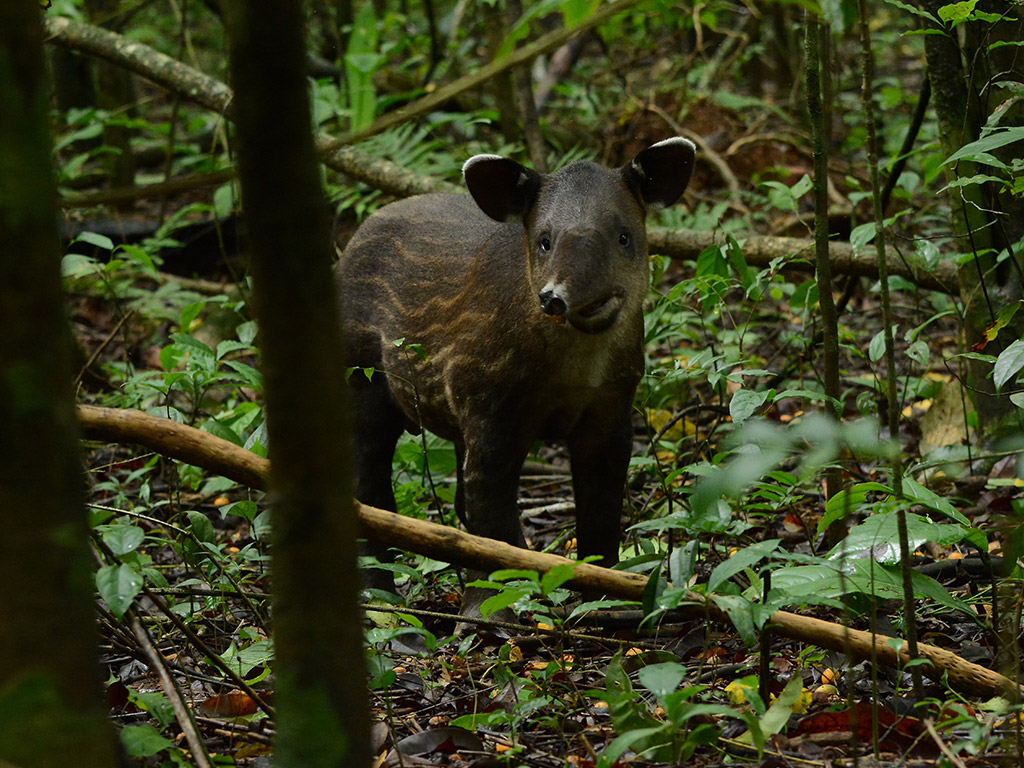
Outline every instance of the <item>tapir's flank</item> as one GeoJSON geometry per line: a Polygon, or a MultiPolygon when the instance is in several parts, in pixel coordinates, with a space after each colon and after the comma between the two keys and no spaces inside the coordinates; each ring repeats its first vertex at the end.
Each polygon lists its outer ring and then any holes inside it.
{"type": "Polygon", "coordinates": [[[518,477],[526,456],[537,439],[566,439],[570,451],[575,495],[579,556],[599,555],[606,566],[617,562],[623,492],[631,444],[631,405],[643,368],[643,302],[649,286],[645,212],[676,203],[687,185],[694,165],[694,144],[676,137],[648,147],[622,168],[610,170],[588,162],[575,162],[550,175],[540,175],[511,160],[486,154],[470,158],[462,169],[471,195],[429,194],[389,204],[368,219],[351,240],[337,269],[348,364],[376,371],[370,380],[360,373],[352,376],[358,500],[385,509],[396,510],[391,480],[393,452],[401,431],[427,429],[454,443],[458,461],[456,506],[472,533],[519,545],[524,543],[517,506],[518,477]]]}

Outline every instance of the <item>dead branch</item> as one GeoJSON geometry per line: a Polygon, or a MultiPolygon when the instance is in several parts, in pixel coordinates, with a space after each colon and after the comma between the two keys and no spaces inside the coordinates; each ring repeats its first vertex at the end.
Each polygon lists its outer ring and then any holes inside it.
{"type": "MultiPolygon", "coordinates": [[[[114,62],[166,89],[230,119],[232,92],[225,84],[141,43],[134,42],[108,30],[60,17],[46,20],[47,42],[114,62]]],[[[398,198],[438,191],[462,191],[458,187],[442,180],[411,173],[392,162],[374,157],[356,148],[339,145],[343,142],[322,133],[316,141],[324,164],[350,177],[398,198]]],[[[754,236],[744,239],[744,256],[753,266],[766,267],[773,258],[786,258],[788,269],[812,272],[812,262],[801,260],[800,256],[812,250],[813,241],[794,238],[754,236]]],[[[719,233],[686,231],[653,230],[648,234],[649,250],[681,260],[693,260],[710,245],[722,245],[726,238],[719,233]]],[[[955,294],[958,290],[955,265],[941,264],[930,270],[910,265],[892,256],[889,260],[889,274],[902,276],[923,288],[955,294]]],[[[858,257],[849,244],[835,242],[830,245],[833,271],[877,279],[875,259],[858,257]]],[[[511,66],[564,40],[549,34],[533,45],[518,50],[499,63],[503,66],[511,66]]],[[[447,98],[453,97],[452,87],[460,84],[460,92],[473,86],[462,78],[446,88],[447,98]]],[[[412,106],[421,105],[426,98],[415,102],[404,115],[409,120],[421,113],[412,106]]],[[[168,192],[165,184],[153,185],[152,196],[162,196],[168,192]]],[[[214,177],[219,184],[235,171],[225,168],[214,177]]],[[[596,23],[616,5],[610,5],[585,24],[596,23]]],[[[139,198],[150,194],[147,187],[132,189],[133,196],[139,198]]],[[[73,199],[70,204],[77,205],[81,200],[73,199]]]]}
{"type": "MultiPolygon", "coordinates": [[[[736,235],[736,239],[742,245],[742,253],[748,264],[762,268],[768,266],[774,258],[784,260],[784,269],[812,273],[814,269],[813,256],[814,241],[809,239],[780,237],[736,235]]],[[[649,251],[681,260],[695,260],[703,250],[713,245],[726,245],[727,237],[718,232],[655,229],[648,232],[649,251]]],[[[887,260],[889,274],[901,276],[922,288],[956,294],[957,290],[956,265],[941,263],[930,269],[909,263],[895,256],[889,256],[887,260]]],[[[877,262],[873,253],[861,255],[855,253],[850,243],[831,242],[829,246],[832,272],[875,279],[878,277],[877,262]]]]}
{"type": "MultiPolygon", "coordinates": [[[[167,90],[228,118],[232,117],[232,91],[227,85],[144,44],[132,41],[106,29],[76,22],[64,17],[46,19],[45,30],[47,42],[72,50],[79,51],[117,64],[167,90]]],[[[317,137],[317,146],[323,162],[333,169],[395,196],[404,197],[434,191],[451,190],[455,187],[443,181],[409,173],[396,164],[351,147],[340,146],[334,138],[325,134],[317,137]]]]}
{"type": "MultiPolygon", "coordinates": [[[[574,561],[557,555],[530,551],[421,520],[406,517],[357,503],[361,523],[368,538],[464,567],[487,571],[503,568],[517,568],[545,572],[558,565],[573,564],[575,577],[567,584],[580,591],[601,593],[625,599],[640,600],[648,579],[644,576],[574,561]]],[[[270,470],[270,462],[234,444],[197,429],[139,411],[79,405],[77,414],[86,439],[139,444],[171,458],[202,467],[253,488],[266,489],[270,470]]],[[[767,624],[780,636],[846,654],[856,660],[873,660],[886,667],[898,668],[910,661],[904,642],[897,652],[890,644],[889,638],[784,611],[775,611],[767,624]]],[[[919,642],[918,653],[932,663],[921,671],[935,679],[946,678],[952,688],[970,695],[1005,695],[1018,700],[1024,689],[1005,676],[965,660],[950,651],[919,642]]],[[[686,610],[726,623],[727,616],[701,595],[691,593],[692,603],[686,610]]]]}

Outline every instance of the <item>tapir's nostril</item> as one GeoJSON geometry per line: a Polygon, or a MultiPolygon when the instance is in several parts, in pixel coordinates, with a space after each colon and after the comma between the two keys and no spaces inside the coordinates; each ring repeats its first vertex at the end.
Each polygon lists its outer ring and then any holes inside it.
{"type": "Polygon", "coordinates": [[[542,311],[548,315],[557,316],[561,316],[565,314],[567,310],[567,306],[564,300],[558,296],[551,290],[544,290],[539,293],[539,298],[542,311]]]}

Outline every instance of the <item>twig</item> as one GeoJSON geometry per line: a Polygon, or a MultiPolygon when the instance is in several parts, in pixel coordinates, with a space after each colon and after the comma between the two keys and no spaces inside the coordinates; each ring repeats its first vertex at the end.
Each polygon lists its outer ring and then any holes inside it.
{"type": "Polygon", "coordinates": [[[157,672],[163,689],[175,713],[176,718],[190,747],[192,756],[199,768],[212,768],[209,755],[192,719],[191,712],[185,703],[166,666],[162,657],[153,646],[146,631],[133,611],[129,610],[126,614],[134,635],[150,662],[150,667],[157,672]]]}

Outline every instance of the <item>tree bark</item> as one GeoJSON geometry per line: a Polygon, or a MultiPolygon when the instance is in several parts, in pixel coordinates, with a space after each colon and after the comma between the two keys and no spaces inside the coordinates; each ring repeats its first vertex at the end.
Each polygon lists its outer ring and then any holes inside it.
{"type": "MultiPolygon", "coordinates": [[[[529,569],[543,573],[558,565],[573,565],[575,577],[566,583],[569,588],[640,601],[648,581],[645,576],[574,561],[554,554],[535,552],[435,524],[356,503],[363,532],[370,539],[463,567],[489,571],[505,568],[529,569]]],[[[88,439],[136,443],[167,456],[215,470],[230,478],[258,489],[266,487],[270,463],[235,444],[188,426],[137,411],[78,406],[79,420],[88,439]],[[216,457],[213,463],[206,463],[205,455],[216,457]]],[[[894,650],[889,638],[784,611],[775,611],[767,622],[779,635],[823,648],[846,653],[858,660],[873,660],[893,668],[903,667],[909,659],[905,645],[894,650]]],[[[918,643],[918,654],[932,663],[923,673],[940,681],[948,673],[948,684],[954,689],[970,695],[1020,695],[1021,687],[1003,675],[962,659],[944,648],[918,643]]],[[[726,623],[729,618],[701,595],[690,594],[694,604],[683,609],[726,623]]]]}
{"type": "MultiPolygon", "coordinates": [[[[985,329],[1001,308],[1022,298],[1021,257],[1011,251],[1011,258],[1001,267],[996,264],[996,257],[1001,249],[1014,246],[1024,227],[1018,220],[1024,208],[1019,201],[1008,199],[1001,202],[987,183],[949,189],[947,193],[951,209],[952,233],[961,253],[969,255],[959,269],[960,298],[963,304],[964,344],[966,348],[985,348],[985,329]],[[1005,206],[1006,226],[992,212],[1005,206]]],[[[975,39],[976,50],[962,51],[954,31],[943,34],[930,34],[925,37],[925,49],[933,103],[938,121],[941,147],[947,157],[980,136],[981,127],[988,116],[977,94],[994,87],[986,65],[990,53],[975,39]],[[970,72],[964,69],[963,52],[967,54],[973,66],[970,72]]],[[[1020,430],[1020,412],[1005,394],[996,393],[990,376],[991,364],[969,358],[966,365],[970,392],[978,413],[979,427],[983,440],[990,441],[1002,435],[1007,428],[1020,430]]],[[[986,170],[965,159],[945,169],[947,183],[986,170]]],[[[1019,337],[1024,324],[1017,321],[984,350],[996,356],[1007,342],[1019,337]]],[[[945,0],[921,0],[921,8],[937,16],[945,0]]],[[[1002,30],[1012,28],[1012,21],[1003,21],[994,26],[1002,30]]],[[[969,22],[967,39],[976,38],[969,26],[983,22],[969,22]]],[[[1009,70],[998,74],[1003,79],[1014,72],[1012,64],[1009,70]]],[[[1020,37],[1019,27],[1010,33],[1020,37]]],[[[1008,49],[1016,53],[1020,48],[1013,46],[1008,49]]],[[[1015,144],[1007,149],[1018,151],[1015,144]]],[[[1016,63],[1019,78],[1021,65],[1016,63]]]]}
{"type": "Polygon", "coordinates": [[[340,326],[332,277],[328,222],[313,139],[305,69],[304,6],[291,0],[234,0],[229,4],[230,68],[235,87],[234,104],[243,210],[250,231],[254,305],[260,328],[270,453],[274,461],[269,483],[273,492],[272,565],[278,731],[274,762],[284,768],[328,768],[370,765],[369,726],[357,564],[357,521],[352,495],[350,428],[340,326]]]}
{"type": "Polygon", "coordinates": [[[0,765],[102,768],[116,765],[116,743],[103,704],[93,601],[93,584],[72,393],[72,344],[60,289],[56,199],[48,131],[48,95],[44,80],[40,10],[37,0],[8,0],[0,5],[0,207],[0,511],[5,525],[0,541],[0,582],[4,590],[3,618],[0,622],[0,765]]]}

